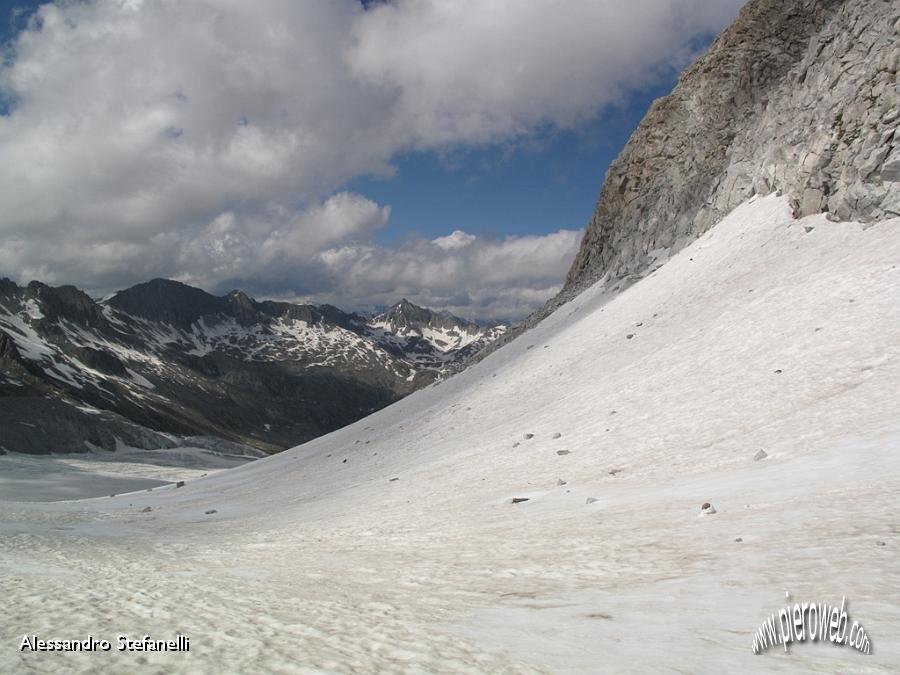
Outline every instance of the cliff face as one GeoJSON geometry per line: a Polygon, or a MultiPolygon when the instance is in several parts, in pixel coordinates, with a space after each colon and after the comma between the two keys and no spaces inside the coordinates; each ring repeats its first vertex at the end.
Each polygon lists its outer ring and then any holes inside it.
{"type": "Polygon", "coordinates": [[[751,195],[782,191],[791,196],[797,216],[827,211],[834,219],[870,221],[900,214],[900,134],[895,134],[900,114],[900,5],[890,0],[750,0],[733,25],[724,31],[706,54],[684,72],[671,95],[656,101],[607,173],[596,208],[560,296],[549,303],[543,314],[604,276],[614,281],[645,273],[659,256],[683,248],[751,195]]]}

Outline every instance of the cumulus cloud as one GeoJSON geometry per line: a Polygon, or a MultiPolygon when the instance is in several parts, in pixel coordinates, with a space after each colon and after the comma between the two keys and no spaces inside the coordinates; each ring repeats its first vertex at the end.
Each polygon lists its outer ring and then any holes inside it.
{"type": "MultiPolygon", "coordinates": [[[[493,240],[458,231],[447,237],[430,240],[415,238],[390,248],[370,243],[349,244],[326,249],[305,263],[302,270],[296,270],[307,279],[317,279],[320,287],[312,291],[313,296],[339,306],[364,309],[392,304],[402,296],[420,305],[447,309],[462,316],[508,320],[519,318],[532,311],[558,290],[580,242],[581,231],[562,230],[545,235],[513,236],[493,240]]],[[[250,286],[261,283],[261,279],[247,280],[250,286]]]]}
{"type": "MultiPolygon", "coordinates": [[[[737,0],[637,0],[626,5],[614,0],[484,0],[473,4],[446,0],[397,0],[365,9],[355,0],[193,0],[90,0],[43,5],[11,44],[0,70],[0,92],[11,108],[0,119],[0,274],[77,285],[100,292],[161,275],[182,278],[214,288],[235,279],[255,279],[272,294],[316,292],[358,305],[367,294],[366,274],[388,292],[428,298],[436,278],[467,280],[458,270],[481,274],[496,290],[468,296],[474,314],[486,312],[502,290],[476,256],[509,255],[517,262],[535,242],[525,238],[486,243],[458,231],[430,242],[406,243],[392,249],[373,245],[372,233],[388,221],[389,208],[343,190],[350,179],[362,175],[392,175],[391,159],[401,152],[503,142],[531,134],[538,128],[575,126],[624,92],[649,82],[660,69],[683,62],[691,38],[724,25],[741,3],[737,0]],[[341,254],[351,279],[342,280],[335,265],[341,254]],[[411,251],[423,253],[440,272],[414,260],[411,251]]],[[[539,273],[506,279],[512,297],[552,291],[566,270],[558,263],[559,241],[549,234],[538,248],[547,255],[535,270],[556,269],[553,280],[539,273]]],[[[450,299],[450,289],[436,284],[433,297],[450,299]]]]}

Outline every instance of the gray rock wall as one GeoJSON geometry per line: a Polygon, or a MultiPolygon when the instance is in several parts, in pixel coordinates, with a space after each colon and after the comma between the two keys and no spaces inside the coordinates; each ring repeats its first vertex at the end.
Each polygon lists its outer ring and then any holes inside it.
{"type": "Polygon", "coordinates": [[[835,218],[868,221],[900,215],[900,134],[895,134],[900,119],[900,3],[886,0],[750,0],[733,25],[724,31],[705,55],[683,73],[671,95],[656,101],[606,175],[595,211],[562,291],[533,321],[608,273],[613,281],[636,276],[647,270],[659,248],[674,252],[695,239],[750,196],[779,190],[791,195],[797,216],[827,211],[835,218]]]}

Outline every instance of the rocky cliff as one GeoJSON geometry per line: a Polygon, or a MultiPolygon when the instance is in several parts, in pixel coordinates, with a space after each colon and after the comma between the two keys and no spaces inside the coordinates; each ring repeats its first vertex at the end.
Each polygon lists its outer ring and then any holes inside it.
{"type": "Polygon", "coordinates": [[[900,60],[900,3],[886,0],[750,0],[732,26],[722,32],[706,54],[685,71],[671,94],[655,102],[621,153],[608,170],[595,211],[560,296],[549,303],[539,317],[605,275],[613,283],[638,276],[709,229],[736,206],[753,195],[782,191],[791,197],[797,216],[827,211],[833,219],[870,221],[900,214],[900,138],[896,133],[900,111],[898,64],[900,60]]]}

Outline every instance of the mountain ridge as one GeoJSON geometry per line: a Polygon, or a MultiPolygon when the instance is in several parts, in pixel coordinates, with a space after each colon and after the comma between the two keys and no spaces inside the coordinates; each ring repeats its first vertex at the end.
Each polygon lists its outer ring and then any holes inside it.
{"type": "Polygon", "coordinates": [[[73,286],[52,287],[35,280],[22,287],[7,279],[0,281],[0,395],[6,404],[0,420],[10,429],[3,447],[31,452],[80,451],[96,446],[111,450],[121,442],[139,447],[170,447],[174,436],[207,436],[271,452],[333,430],[458,370],[472,353],[504,331],[502,326],[485,327],[401,301],[383,316],[418,316],[400,330],[391,321],[349,313],[332,306],[255,300],[239,290],[219,297],[177,281],[156,279],[130,287],[97,302],[73,286]],[[16,423],[34,419],[37,427],[16,423]],[[68,420],[54,426],[50,419],[68,420]]]}

